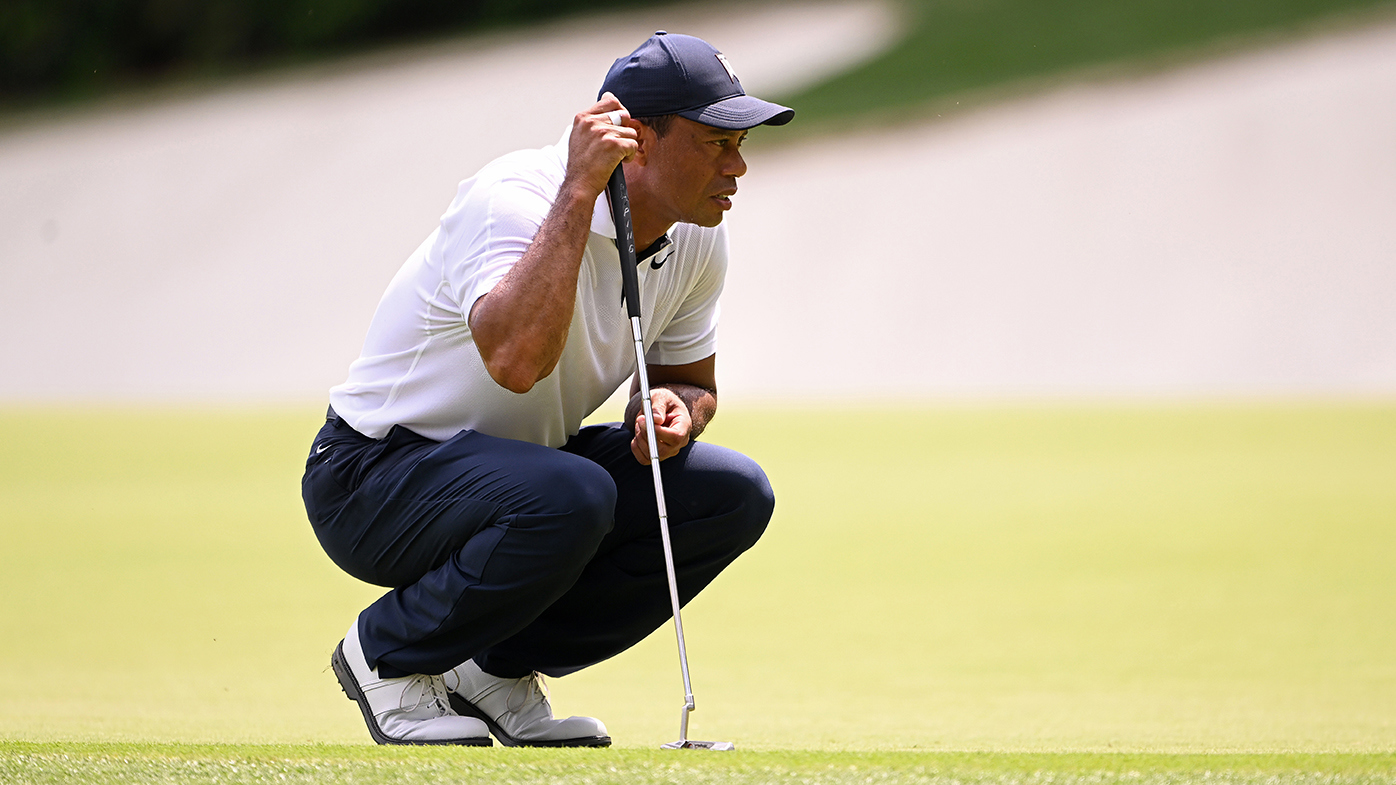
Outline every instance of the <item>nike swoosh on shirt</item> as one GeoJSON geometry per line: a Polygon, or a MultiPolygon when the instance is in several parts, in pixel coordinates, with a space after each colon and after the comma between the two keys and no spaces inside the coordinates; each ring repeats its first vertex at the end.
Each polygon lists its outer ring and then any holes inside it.
{"type": "Polygon", "coordinates": [[[662,259],[657,261],[651,259],[650,265],[652,270],[659,270],[664,264],[667,260],[667,256],[662,259]]]}

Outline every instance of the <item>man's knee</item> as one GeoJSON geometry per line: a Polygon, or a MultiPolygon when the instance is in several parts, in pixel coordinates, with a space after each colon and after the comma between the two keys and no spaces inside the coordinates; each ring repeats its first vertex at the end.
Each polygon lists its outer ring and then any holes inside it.
{"type": "Polygon", "coordinates": [[[755,462],[744,457],[744,464],[741,471],[736,474],[737,497],[740,501],[738,509],[743,531],[741,541],[743,550],[750,548],[763,534],[773,514],[775,502],[773,490],[765,473],[755,462]]]}
{"type": "Polygon", "coordinates": [[[617,493],[615,482],[604,469],[589,460],[579,458],[557,464],[537,479],[546,514],[564,518],[567,522],[561,538],[574,547],[595,546],[613,528],[617,493]]]}
{"type": "Polygon", "coordinates": [[[712,463],[702,475],[705,488],[701,491],[721,508],[713,511],[727,526],[725,538],[735,552],[742,552],[753,546],[763,534],[772,516],[775,502],[772,488],[765,473],[756,462],[737,452],[723,449],[720,454],[707,456],[712,463]]]}

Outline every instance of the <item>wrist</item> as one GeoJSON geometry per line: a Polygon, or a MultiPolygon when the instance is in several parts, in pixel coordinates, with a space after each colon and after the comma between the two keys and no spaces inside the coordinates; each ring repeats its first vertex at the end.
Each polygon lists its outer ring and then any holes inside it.
{"type": "Polygon", "coordinates": [[[569,209],[583,208],[590,213],[604,188],[598,189],[585,182],[582,178],[569,176],[564,179],[554,205],[569,209]]]}

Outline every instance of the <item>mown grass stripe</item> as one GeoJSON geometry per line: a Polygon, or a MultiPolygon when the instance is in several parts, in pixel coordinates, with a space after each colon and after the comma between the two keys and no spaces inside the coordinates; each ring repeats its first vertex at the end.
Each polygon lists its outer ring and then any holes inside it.
{"type": "Polygon", "coordinates": [[[1202,782],[1222,785],[1260,783],[1331,784],[1396,782],[1396,754],[1150,755],[1118,754],[1032,754],[802,751],[695,754],[637,750],[408,749],[361,746],[76,744],[0,743],[0,781],[38,785],[52,783],[423,783],[446,782],[538,783],[932,783],[1043,785],[1108,784],[1159,785],[1202,782]]]}

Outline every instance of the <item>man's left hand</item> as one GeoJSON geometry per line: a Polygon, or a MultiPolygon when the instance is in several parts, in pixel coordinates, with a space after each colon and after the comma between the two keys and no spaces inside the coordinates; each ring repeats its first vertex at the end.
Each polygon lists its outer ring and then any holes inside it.
{"type": "MultiPolygon", "coordinates": [[[[676,393],[668,388],[651,388],[651,402],[655,425],[655,434],[660,461],[673,456],[689,443],[693,424],[689,409],[676,393]]],[[[631,443],[632,452],[640,463],[650,465],[650,454],[644,414],[642,408],[635,418],[633,424],[634,437],[631,443]]]]}

